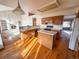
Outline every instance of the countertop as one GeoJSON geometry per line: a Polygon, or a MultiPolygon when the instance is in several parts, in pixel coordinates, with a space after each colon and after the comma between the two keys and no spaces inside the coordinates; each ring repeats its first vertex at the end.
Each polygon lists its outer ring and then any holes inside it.
{"type": "Polygon", "coordinates": [[[21,29],[21,33],[22,32],[35,29],[40,29],[38,27],[32,26],[33,27],[29,27],[27,28],[21,29]]]}
{"type": "Polygon", "coordinates": [[[38,32],[50,35],[53,35],[57,33],[56,31],[52,31],[44,30],[39,30],[38,32]]]}

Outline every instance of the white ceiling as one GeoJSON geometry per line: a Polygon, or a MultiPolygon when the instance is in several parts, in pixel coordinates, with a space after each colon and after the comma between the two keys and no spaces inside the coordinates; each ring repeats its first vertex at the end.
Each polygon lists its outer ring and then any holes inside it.
{"type": "Polygon", "coordinates": [[[12,10],[15,9],[4,5],[3,5],[0,4],[0,11],[3,11],[12,10]]]}
{"type": "MultiPolygon", "coordinates": [[[[60,11],[62,12],[68,13],[72,13],[70,14],[74,13],[76,12],[74,12],[79,5],[79,0],[60,0],[60,4],[61,4],[58,8],[50,10],[46,12],[41,12],[37,11],[37,9],[48,3],[55,1],[53,0],[19,0],[20,2],[20,4],[22,8],[25,12],[29,11],[34,13],[37,14],[44,16],[46,15],[47,16],[51,16],[55,14],[57,13],[55,12],[60,13],[60,11]],[[71,11],[70,12],[70,10],[71,10],[71,11]]],[[[0,4],[1,4],[11,7],[16,8],[17,6],[17,0],[0,0],[0,4]]],[[[65,13],[61,13],[63,14],[65,13]]]]}

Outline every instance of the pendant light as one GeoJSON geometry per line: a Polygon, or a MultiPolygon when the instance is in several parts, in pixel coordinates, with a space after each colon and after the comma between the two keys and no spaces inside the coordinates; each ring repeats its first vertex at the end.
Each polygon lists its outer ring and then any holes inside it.
{"type": "Polygon", "coordinates": [[[17,15],[24,15],[25,13],[22,9],[20,5],[20,4],[19,0],[18,0],[18,4],[17,8],[14,9],[13,12],[14,13],[17,15]]]}

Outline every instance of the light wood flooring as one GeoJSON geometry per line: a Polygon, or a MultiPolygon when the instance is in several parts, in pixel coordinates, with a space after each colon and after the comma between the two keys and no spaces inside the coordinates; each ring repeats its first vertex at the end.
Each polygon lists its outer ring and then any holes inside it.
{"type": "Polygon", "coordinates": [[[37,42],[37,38],[32,36],[32,37],[22,40],[20,38],[16,39],[15,37],[15,39],[11,41],[11,44],[9,40],[7,42],[7,39],[3,39],[5,46],[5,48],[1,50],[0,51],[0,59],[79,59],[79,55],[78,52],[76,56],[76,53],[68,50],[68,43],[66,39],[63,39],[57,40],[56,45],[56,47],[51,50],[45,47],[37,42]]]}

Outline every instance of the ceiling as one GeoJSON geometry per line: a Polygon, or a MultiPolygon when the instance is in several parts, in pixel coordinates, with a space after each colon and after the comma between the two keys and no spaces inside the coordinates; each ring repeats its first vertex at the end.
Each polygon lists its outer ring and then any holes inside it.
{"type": "MultiPolygon", "coordinates": [[[[79,5],[79,0],[59,0],[60,2],[60,6],[59,7],[45,12],[40,12],[36,10],[44,5],[54,1],[55,0],[19,0],[20,2],[20,4],[23,10],[26,12],[29,11],[27,12],[31,12],[45,17],[55,15],[60,15],[67,14],[71,14],[75,13],[75,12],[79,5]]],[[[12,8],[16,8],[17,6],[17,0],[0,0],[0,4],[2,4],[12,8]]]]}
{"type": "Polygon", "coordinates": [[[0,11],[12,10],[15,8],[8,7],[4,5],[1,5],[0,3],[0,11]]]}

